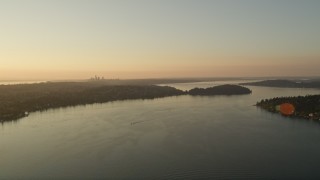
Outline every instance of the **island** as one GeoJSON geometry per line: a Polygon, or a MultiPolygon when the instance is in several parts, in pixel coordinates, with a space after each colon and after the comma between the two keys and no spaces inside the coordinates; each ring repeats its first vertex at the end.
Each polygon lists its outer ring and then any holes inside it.
{"type": "Polygon", "coordinates": [[[315,120],[320,121],[320,95],[306,95],[308,96],[286,97],[277,97],[269,99],[264,99],[256,103],[256,107],[257,106],[270,112],[275,113],[281,114],[281,115],[289,117],[294,117],[312,120],[315,120]]]}
{"type": "Polygon", "coordinates": [[[193,95],[240,95],[249,94],[253,92],[249,89],[248,88],[237,85],[225,84],[227,85],[222,85],[206,88],[195,88],[188,91],[188,94],[193,95]]]}
{"type": "Polygon", "coordinates": [[[267,80],[255,82],[246,83],[242,83],[239,85],[261,86],[267,87],[271,87],[290,88],[320,88],[320,80],[283,80],[279,79],[277,80],[267,80]]]}

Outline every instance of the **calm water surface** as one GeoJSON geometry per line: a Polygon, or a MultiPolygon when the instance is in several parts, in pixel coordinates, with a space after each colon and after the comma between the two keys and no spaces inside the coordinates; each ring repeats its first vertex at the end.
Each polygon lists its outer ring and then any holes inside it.
{"type": "MultiPolygon", "coordinates": [[[[263,87],[250,87],[254,94],[237,96],[184,96],[163,98],[152,100],[133,100],[57,109],[33,113],[29,116],[18,121],[3,124],[0,128],[0,178],[46,178],[50,177],[63,178],[104,178],[171,179],[200,178],[241,179],[255,179],[262,178],[269,179],[298,178],[320,178],[320,140],[320,127],[318,123],[303,120],[287,118],[261,110],[252,105],[260,99],[278,96],[287,96],[313,94],[320,94],[320,90],[312,89],[269,88],[263,87]]],[[[170,84],[184,90],[196,87],[206,87],[219,83],[215,82],[198,83],[170,84]]]]}

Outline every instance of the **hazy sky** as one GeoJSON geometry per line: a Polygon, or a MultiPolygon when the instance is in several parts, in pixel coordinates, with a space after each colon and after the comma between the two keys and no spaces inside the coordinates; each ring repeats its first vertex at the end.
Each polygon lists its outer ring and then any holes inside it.
{"type": "Polygon", "coordinates": [[[96,74],[110,78],[177,77],[240,76],[320,76],[320,0],[216,0],[158,0],[117,0],[113,1],[75,0],[23,0],[19,1],[11,0],[0,0],[0,79],[69,79],[88,78],[96,74]]]}

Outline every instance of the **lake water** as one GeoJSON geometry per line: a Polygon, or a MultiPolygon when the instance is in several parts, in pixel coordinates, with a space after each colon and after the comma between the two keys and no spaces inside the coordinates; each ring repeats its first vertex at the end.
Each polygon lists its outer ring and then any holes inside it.
{"type": "MultiPolygon", "coordinates": [[[[272,114],[253,106],[259,99],[280,96],[288,96],[312,94],[320,94],[320,90],[312,89],[303,89],[252,87],[247,86],[254,91],[251,95],[229,96],[197,96],[193,97],[188,95],[150,100],[132,100],[49,110],[45,112],[36,112],[27,117],[15,122],[5,123],[0,127],[0,178],[38,178],[42,179],[51,177],[68,179],[75,178],[166,179],[192,179],[196,178],[237,179],[320,179],[320,170],[320,127],[318,123],[305,120],[285,118],[276,114],[272,114]]],[[[170,84],[183,90],[195,87],[208,87],[222,82],[170,84]]]]}

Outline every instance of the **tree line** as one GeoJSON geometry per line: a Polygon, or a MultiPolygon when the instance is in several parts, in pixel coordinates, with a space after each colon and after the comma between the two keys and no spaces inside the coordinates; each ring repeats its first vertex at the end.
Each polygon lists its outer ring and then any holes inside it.
{"type": "Polygon", "coordinates": [[[320,95],[308,95],[306,96],[286,97],[276,97],[269,99],[264,99],[256,103],[257,106],[262,108],[268,111],[276,113],[278,112],[277,107],[277,106],[282,104],[285,103],[289,103],[293,105],[295,109],[295,111],[292,116],[294,117],[298,117],[307,119],[320,120],[320,95]]]}

